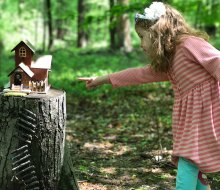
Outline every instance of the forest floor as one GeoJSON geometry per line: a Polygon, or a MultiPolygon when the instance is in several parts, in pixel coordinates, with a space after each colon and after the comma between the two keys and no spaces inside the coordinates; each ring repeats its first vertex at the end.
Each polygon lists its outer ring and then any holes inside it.
{"type": "MultiPolygon", "coordinates": [[[[176,168],[171,163],[171,155],[172,137],[170,123],[170,117],[172,106],[172,96],[169,89],[165,90],[165,94],[156,98],[156,94],[149,92],[146,94],[145,90],[137,89],[137,91],[125,90],[116,97],[107,96],[102,94],[98,98],[82,99],[71,94],[67,94],[67,111],[68,115],[67,119],[66,140],[70,143],[71,153],[73,159],[76,177],[77,178],[80,190],[170,190],[174,189],[175,185],[176,168]]],[[[212,189],[219,189],[215,184],[212,189]]]]}

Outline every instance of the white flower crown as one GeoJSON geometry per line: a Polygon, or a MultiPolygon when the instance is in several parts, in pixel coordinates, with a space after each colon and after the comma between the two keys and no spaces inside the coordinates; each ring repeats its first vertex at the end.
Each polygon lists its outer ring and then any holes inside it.
{"type": "Polygon", "coordinates": [[[161,2],[154,2],[148,7],[150,8],[146,8],[144,9],[144,13],[143,15],[138,13],[135,15],[135,19],[137,22],[137,19],[144,19],[153,21],[157,20],[163,15],[166,13],[166,9],[164,4],[161,2]]]}

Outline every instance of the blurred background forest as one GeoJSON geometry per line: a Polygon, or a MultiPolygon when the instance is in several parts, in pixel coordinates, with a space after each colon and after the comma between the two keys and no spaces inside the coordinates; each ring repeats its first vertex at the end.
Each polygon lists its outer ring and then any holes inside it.
{"type": "MultiPolygon", "coordinates": [[[[15,66],[12,50],[21,40],[29,40],[37,50],[37,54],[53,54],[52,69],[49,79],[54,88],[62,89],[67,92],[67,141],[70,145],[74,166],[80,189],[85,190],[95,189],[99,190],[127,190],[170,189],[174,188],[176,170],[170,163],[170,150],[172,149],[171,116],[173,98],[172,90],[169,83],[156,83],[134,87],[129,87],[113,90],[107,85],[92,91],[87,91],[84,83],[77,81],[77,77],[102,75],[130,67],[138,67],[148,64],[148,60],[141,50],[138,37],[134,29],[134,13],[143,13],[145,7],[149,6],[152,1],[148,0],[31,0],[0,0],[0,89],[7,85],[9,79],[8,75],[15,66]]],[[[216,48],[220,49],[220,0],[163,0],[182,12],[188,22],[196,28],[206,31],[210,36],[210,41],[216,48]]],[[[218,189],[220,182],[219,174],[209,177],[212,181],[212,189],[218,189]]]]}
{"type": "MultiPolygon", "coordinates": [[[[134,30],[134,14],[137,12],[142,13],[144,8],[152,1],[142,0],[105,0],[101,1],[95,0],[70,1],[66,0],[33,0],[29,1],[19,0],[0,0],[0,25],[1,29],[0,34],[0,52],[2,57],[0,70],[1,74],[0,83],[1,87],[8,80],[4,73],[11,69],[7,67],[13,67],[12,60],[6,58],[13,55],[9,52],[20,40],[27,39],[34,45],[39,52],[52,51],[57,51],[61,59],[59,65],[63,68],[67,69],[67,65],[73,69],[75,63],[81,64],[78,57],[74,58],[75,54],[83,49],[87,51],[101,50],[105,49],[116,51],[132,52],[138,49],[139,40],[134,30]],[[66,58],[64,54],[71,51],[73,53],[71,61],[66,58]]],[[[219,11],[220,9],[218,0],[190,0],[186,1],[172,0],[165,1],[174,6],[183,13],[187,21],[196,28],[202,29],[211,35],[214,45],[220,46],[219,34],[220,16],[219,11]]],[[[64,72],[58,77],[64,77],[61,79],[74,79],[74,75],[86,74],[87,73],[80,73],[76,67],[76,72],[64,72]]],[[[57,81],[53,84],[58,87],[64,83],[57,81]]],[[[69,86],[65,86],[65,90],[71,90],[69,86]]],[[[57,78],[55,73],[51,79],[57,78]]],[[[52,69],[56,72],[56,66],[52,69]]]]}

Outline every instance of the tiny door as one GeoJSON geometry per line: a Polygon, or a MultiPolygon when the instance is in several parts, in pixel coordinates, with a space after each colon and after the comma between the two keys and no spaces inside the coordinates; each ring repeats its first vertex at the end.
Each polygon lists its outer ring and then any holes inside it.
{"type": "Polygon", "coordinates": [[[14,75],[14,85],[21,85],[22,77],[21,73],[16,72],[14,75]]]}

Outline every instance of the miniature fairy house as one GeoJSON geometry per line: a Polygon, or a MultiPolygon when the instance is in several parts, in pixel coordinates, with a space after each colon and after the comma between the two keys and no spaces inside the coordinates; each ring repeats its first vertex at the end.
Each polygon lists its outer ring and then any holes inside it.
{"type": "Polygon", "coordinates": [[[15,67],[12,71],[8,76],[10,76],[10,87],[11,91],[17,91],[31,93],[29,92],[38,93],[45,93],[50,89],[50,85],[48,83],[48,72],[50,71],[51,67],[52,56],[51,55],[47,55],[40,57],[35,61],[34,62],[33,58],[35,51],[35,49],[32,44],[28,41],[21,41],[18,45],[14,47],[11,51],[15,51],[15,67]]]}

